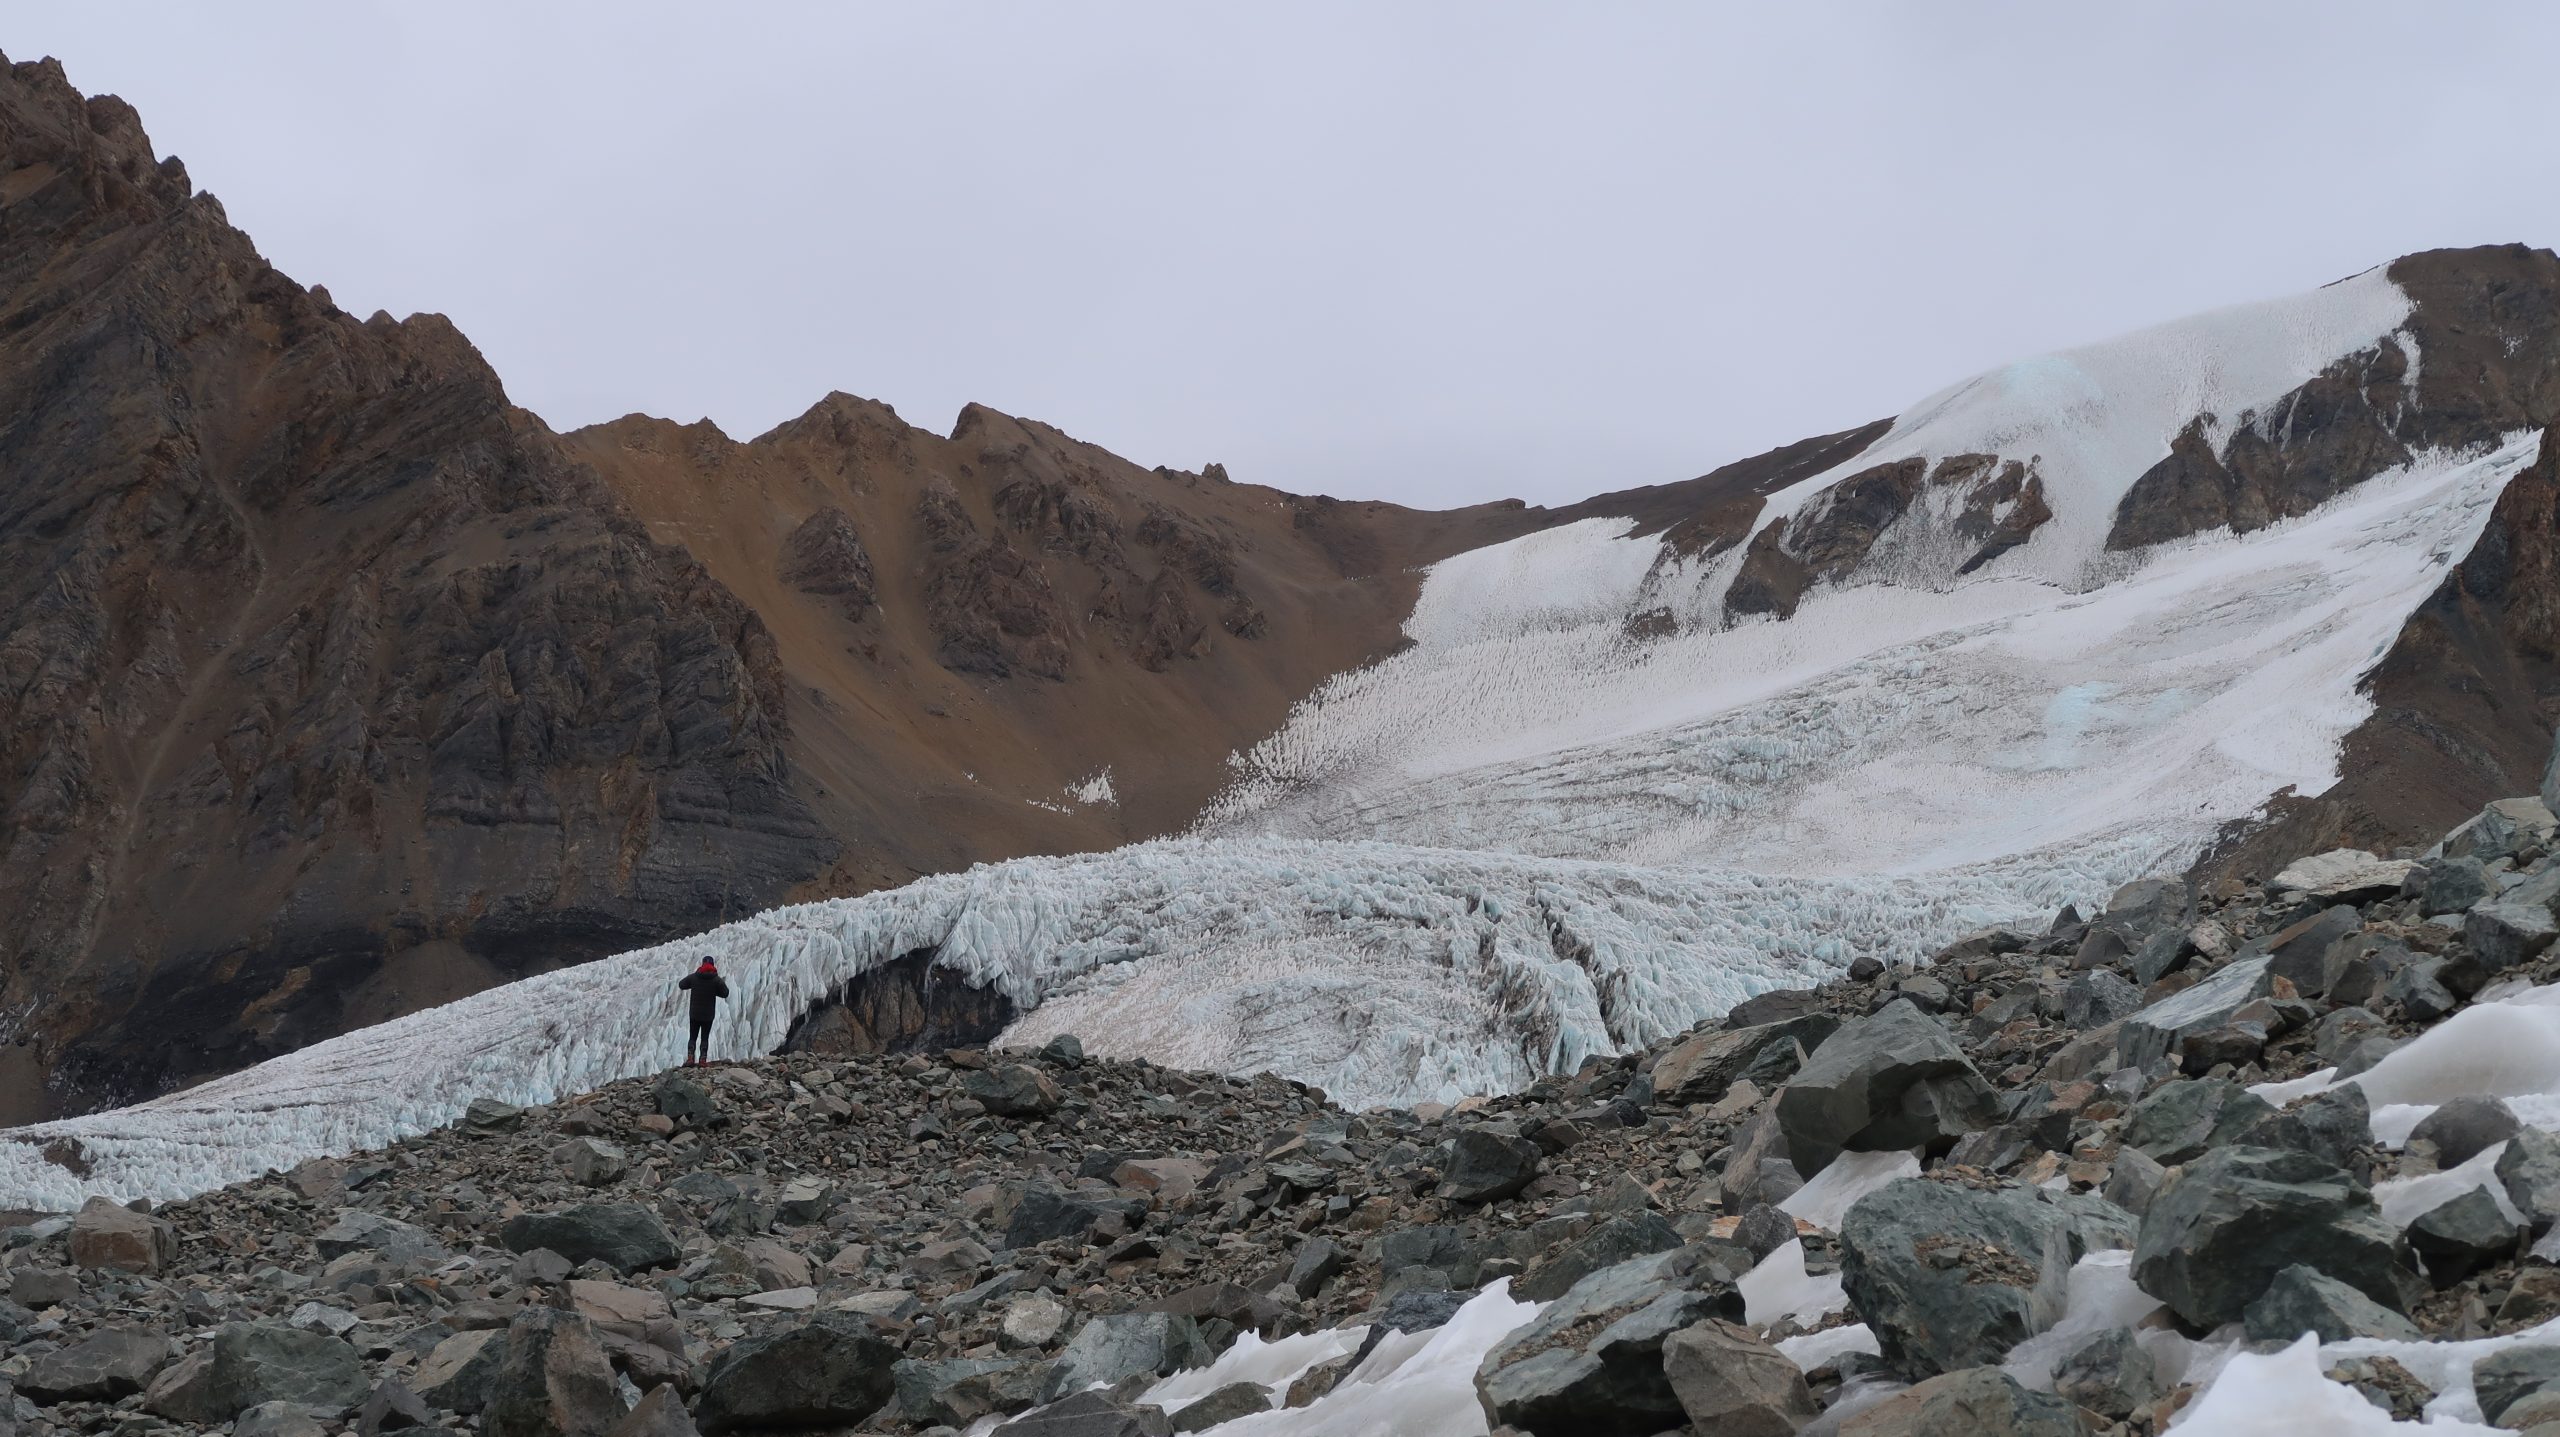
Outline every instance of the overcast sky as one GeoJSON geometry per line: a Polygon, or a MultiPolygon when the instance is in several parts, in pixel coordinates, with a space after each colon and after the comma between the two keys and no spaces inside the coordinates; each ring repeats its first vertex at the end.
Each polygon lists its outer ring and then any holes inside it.
{"type": "Polygon", "coordinates": [[[0,44],[14,60],[56,54],[80,88],[121,94],[283,270],[354,310],[450,314],[497,366],[515,399],[563,429],[640,410],[753,436],[836,388],[881,399],[937,430],[969,399],[1051,422],[1149,465],[1223,461],[1240,480],[1437,505],[1512,495],[1543,502],[1691,475],[1731,458],[1887,413],[1975,370],[2207,307],[2315,286],[2420,247],[2560,239],[2559,5],[2521,4],[1897,5],[563,5],[126,5],[20,0],[0,15],[0,44]]]}

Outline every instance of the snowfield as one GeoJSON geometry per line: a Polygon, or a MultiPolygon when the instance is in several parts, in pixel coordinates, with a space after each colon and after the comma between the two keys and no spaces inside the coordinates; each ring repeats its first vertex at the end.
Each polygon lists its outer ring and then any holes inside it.
{"type": "MultiPolygon", "coordinates": [[[[1693,564],[1618,521],[1591,520],[1450,558],[1427,576],[1400,655],[1332,680],[1237,765],[1237,781],[1188,835],[1101,854],[994,864],[873,895],[778,910],[694,938],[540,977],[355,1033],[142,1106],[1,1134],[0,1206],[71,1207],[86,1193],[169,1198],[449,1123],[474,1096],[538,1103],[672,1065],[681,1054],[672,983],[704,953],[717,954],[737,996],[717,1031],[724,1056],[770,1051],[811,1004],[867,969],[919,951],[1024,1009],[1007,1042],[1073,1031],[1098,1053],[1302,1078],[1351,1107],[1499,1089],[1678,1032],[1753,993],[1827,977],[1858,954],[1910,960],[1975,927],[2031,920],[2193,857],[2222,824],[2334,782],[2341,738],[2370,711],[2357,688],[2415,608],[2475,539],[2499,490],[2536,452],[2527,434],[2489,453],[2429,455],[2286,524],[2110,555],[2103,540],[2120,496],[2198,414],[2225,428],[2401,324],[2409,301],[2377,272],[2290,300],[2223,312],[1980,376],[1917,405],[1867,455],[1774,496],[1760,523],[1776,523],[1847,474],[1895,457],[1980,452],[2035,459],[2055,517],[2030,541],[1969,576],[1930,543],[1887,536],[1851,583],[1810,592],[1792,619],[1722,622],[1722,601],[1744,549],[1693,564]],[[38,1144],[77,1137],[93,1169],[84,1179],[39,1156],[38,1144]],[[1631,640],[1624,621],[1657,608],[1676,616],[1676,633],[1631,640]]],[[[1081,803],[1111,802],[1107,772],[1074,792],[1081,803]]],[[[1917,504],[1914,534],[1943,518],[1917,504]]]]}

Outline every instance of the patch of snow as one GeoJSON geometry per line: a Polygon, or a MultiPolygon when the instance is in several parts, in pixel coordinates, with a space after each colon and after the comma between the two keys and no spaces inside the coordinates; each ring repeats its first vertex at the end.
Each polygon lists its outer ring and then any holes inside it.
{"type": "Polygon", "coordinates": [[[1252,1331],[1239,1332],[1233,1344],[1209,1365],[1176,1373],[1146,1390],[1136,1401],[1161,1407],[1170,1415],[1230,1384],[1252,1381],[1274,1394],[1274,1406],[1280,1406],[1290,1386],[1316,1366],[1356,1351],[1369,1330],[1364,1326],[1320,1330],[1266,1341],[1252,1331]]]}
{"type": "MultiPolygon", "coordinates": [[[[2171,1424],[2171,1431],[2186,1437],[2385,1437],[2412,1429],[2396,1422],[2352,1388],[2325,1378],[2323,1362],[2334,1362],[2348,1343],[2324,1349],[2314,1336],[2307,1335],[2273,1355],[2234,1352],[2210,1387],[2171,1424]]],[[[2435,1420],[2423,1429],[2436,1437],[2497,1437],[2497,1430],[2463,1420],[2435,1420]]]]}
{"type": "Polygon", "coordinates": [[[1921,1168],[1917,1152],[1846,1152],[1777,1205],[1782,1212],[1827,1231],[1837,1232],[1849,1208],[1866,1195],[1903,1178],[1919,1176],[1921,1168]]]}
{"type": "Polygon", "coordinates": [[[1778,1351],[1801,1369],[1809,1372],[1841,1355],[1852,1352],[1881,1356],[1880,1343],[1870,1327],[1860,1322],[1783,1339],[1773,1345],[1778,1351]]]}
{"type": "Polygon", "coordinates": [[[2477,1189],[2486,1189],[2499,1211],[2509,1220],[2521,1224],[2525,1219],[2514,1207],[2494,1172],[2495,1164],[2509,1144],[2501,1140],[2451,1169],[2383,1181],[2374,1185],[2373,1194],[2383,1219],[2403,1228],[2438,1207],[2477,1189]]]}
{"type": "Polygon", "coordinates": [[[1419,1334],[1392,1334],[1325,1396],[1303,1408],[1255,1414],[1204,1429],[1202,1437],[1482,1437],[1489,1429],[1474,1387],[1474,1375],[1484,1356],[1505,1336],[1534,1318],[1540,1305],[1510,1299],[1508,1278],[1487,1286],[1457,1311],[1445,1325],[1419,1334]]]}
{"type": "Polygon", "coordinates": [[[1087,806],[1116,804],[1117,800],[1110,768],[1106,767],[1066,789],[1068,796],[1076,802],[1087,806]]]}
{"type": "Polygon", "coordinates": [[[2136,1338],[2148,1349],[2154,1339],[2185,1340],[2172,1332],[2143,1330],[2137,1326],[2163,1305],[2136,1287],[2131,1272],[2132,1252],[2122,1249],[2088,1253],[2067,1273],[2064,1315],[2050,1328],[2013,1346],[2003,1364],[2013,1378],[2032,1390],[2052,1391],[2055,1368],[2073,1351],[2094,1334],[2119,1326],[2137,1328],[2136,1338]]]}
{"type": "Polygon", "coordinates": [[[1736,1282],[1746,1304],[1746,1321],[1755,1326],[1766,1326],[1788,1317],[1807,1327],[1848,1306],[1842,1277],[1836,1272],[1818,1277],[1807,1273],[1803,1241],[1792,1240],[1775,1249],[1736,1282]]]}

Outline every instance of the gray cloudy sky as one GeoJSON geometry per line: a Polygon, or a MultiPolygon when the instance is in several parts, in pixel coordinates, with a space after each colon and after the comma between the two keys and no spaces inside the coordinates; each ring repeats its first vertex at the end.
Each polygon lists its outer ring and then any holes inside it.
{"type": "Polygon", "coordinates": [[[1510,495],[1545,501],[1690,475],[1730,458],[1883,414],[1977,369],[2199,309],[2313,286],[2419,247],[2560,238],[2560,118],[2550,97],[2560,6],[2520,4],[1198,5],[165,4],[22,0],[0,15],[0,44],[14,60],[55,53],[82,89],[120,93],[282,269],[356,311],[444,311],[492,358],[516,399],[564,429],[641,409],[753,436],[835,388],[881,398],[937,429],[968,399],[1046,420],[1151,465],[1224,460],[1238,479],[1435,505],[1510,495]]]}

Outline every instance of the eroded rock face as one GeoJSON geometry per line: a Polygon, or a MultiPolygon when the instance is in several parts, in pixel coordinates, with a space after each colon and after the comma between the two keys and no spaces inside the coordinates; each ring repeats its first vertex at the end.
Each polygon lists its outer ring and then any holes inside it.
{"type": "Polygon", "coordinates": [[[848,618],[860,619],[873,604],[876,592],[871,557],[845,511],[831,505],[820,508],[791,533],[783,546],[782,578],[803,591],[837,598],[848,618]]]}

